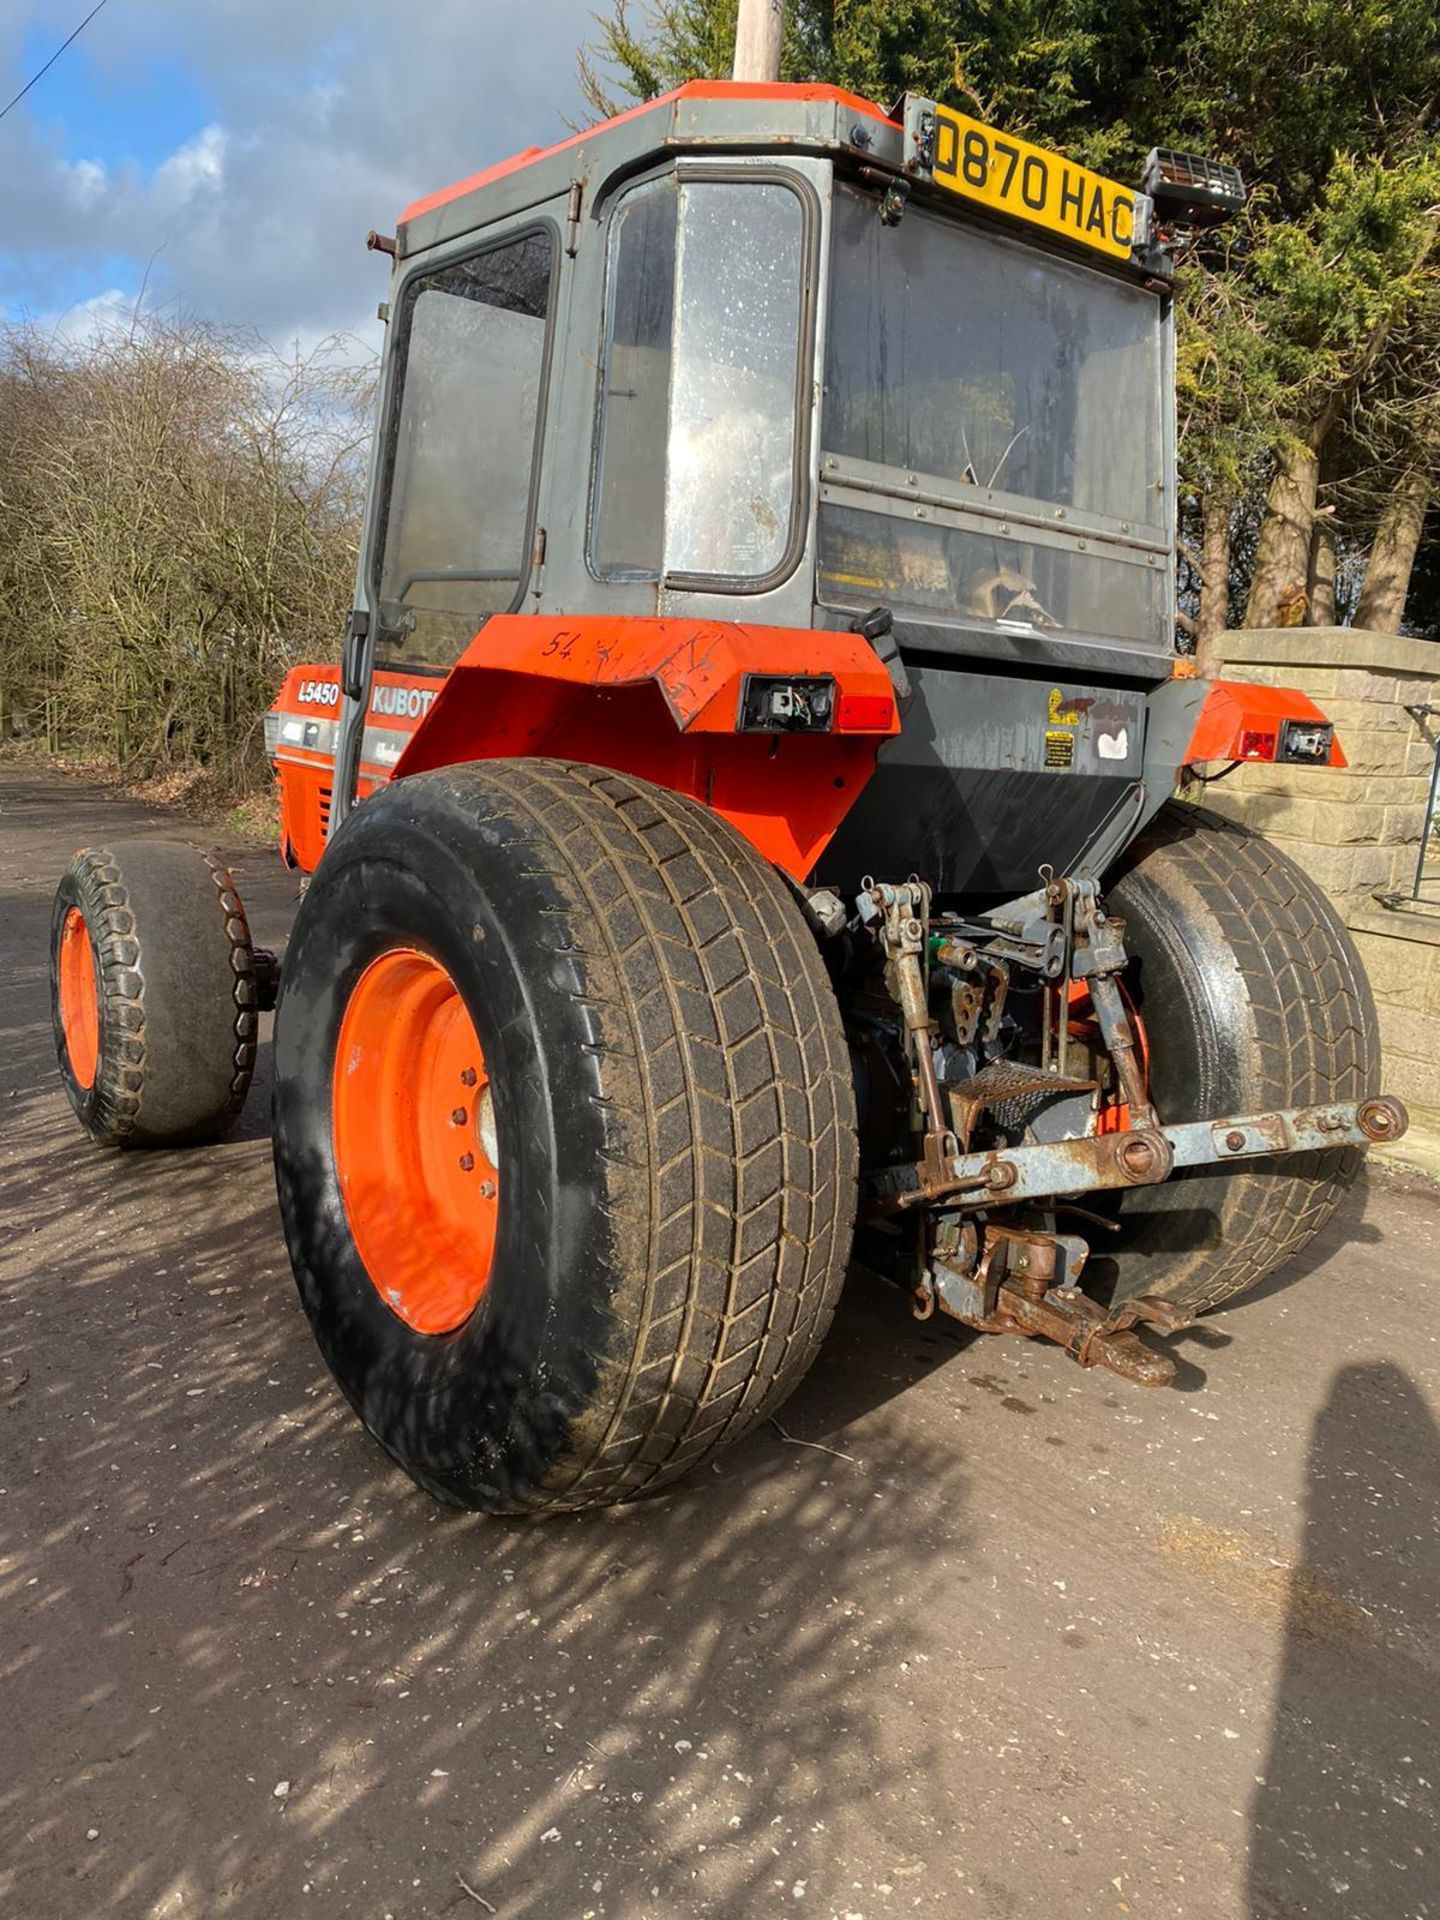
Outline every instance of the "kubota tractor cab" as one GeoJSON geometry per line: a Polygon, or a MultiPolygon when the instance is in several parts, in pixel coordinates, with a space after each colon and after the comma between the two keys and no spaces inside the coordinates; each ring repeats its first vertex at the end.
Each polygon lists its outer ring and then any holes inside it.
{"type": "MultiPolygon", "coordinates": [[[[281,1211],[302,1298],[328,1362],[373,1434],[441,1498],[492,1509],[579,1507],[654,1491],[774,1410],[814,1357],[851,1257],[899,1282],[915,1313],[1059,1342],[1075,1359],[1153,1383],[1173,1368],[1136,1330],[1174,1331],[1290,1259],[1328,1218],[1366,1143],[1404,1130],[1404,1109],[1378,1093],[1374,1010],[1350,941],[1316,887],[1264,841],[1173,796],[1189,770],[1254,759],[1344,765],[1325,718],[1298,692],[1204,681],[1176,650],[1171,232],[1240,203],[1232,171],[1157,151],[1138,192],[921,98],[890,113],[828,87],[692,84],[544,152],[532,151],[409,207],[394,240],[382,389],[354,610],[340,667],[297,667],[267,720],[289,862],[313,874],[284,959],[275,1040],[274,1138],[281,1211]]],[[[90,1132],[115,1146],[214,1136],[243,1098],[273,964],[255,956],[229,874],[150,841],[81,854],[60,887],[55,920],[56,1025],[64,1084],[90,1132]]]]}

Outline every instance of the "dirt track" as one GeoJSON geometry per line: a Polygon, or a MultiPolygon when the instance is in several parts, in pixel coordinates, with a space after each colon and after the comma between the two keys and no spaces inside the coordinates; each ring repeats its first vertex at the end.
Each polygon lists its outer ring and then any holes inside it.
{"type": "MultiPolygon", "coordinates": [[[[44,968],[50,889],[73,848],[175,823],[14,765],[0,770],[0,1913],[27,1920],[112,1916],[503,1916],[505,1920],[773,1915],[1191,1916],[1231,1920],[1399,1920],[1440,1915],[1440,1340],[1431,1302],[1440,1263],[1440,1190],[1371,1185],[1304,1265],[1177,1342],[1180,1390],[1149,1395],[1076,1370],[1058,1351],[919,1328],[899,1299],[857,1277],[815,1373],[781,1418],[683,1491],[630,1512],[522,1525],[454,1516],[409,1488],[337,1401],[296,1304],[273,1205],[262,1071],[238,1136],[215,1150],[108,1158],[82,1143],[54,1074],[44,968]]],[[[294,887],[268,854],[233,855],[259,939],[282,938],[294,887]]]]}

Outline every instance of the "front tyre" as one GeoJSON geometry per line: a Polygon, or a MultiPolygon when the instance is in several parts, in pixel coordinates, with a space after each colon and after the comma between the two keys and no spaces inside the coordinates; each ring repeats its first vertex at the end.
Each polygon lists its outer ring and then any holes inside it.
{"type": "Polygon", "coordinates": [[[62,878],[55,897],[51,933],[51,1014],[62,1082],[77,1117],[97,1143],[118,1147],[172,1146],[214,1141],[227,1131],[244,1104],[256,1056],[258,997],[253,950],[243,906],[227,868],[186,843],[144,838],[79,852],[62,878]]]}
{"type": "Polygon", "coordinates": [[[690,801],[619,773],[544,761],[476,763],[397,781],[357,809],[325,854],[294,926],[277,1017],[274,1144],[281,1211],[301,1297],[328,1365],[371,1432],[410,1475],[443,1500],[498,1512],[587,1507],[629,1499],[667,1484],[772,1413],[804,1374],[827,1328],[845,1271],[855,1184],[853,1096],[838,1010],[814,941],[780,879],[726,822],[690,801]]]}

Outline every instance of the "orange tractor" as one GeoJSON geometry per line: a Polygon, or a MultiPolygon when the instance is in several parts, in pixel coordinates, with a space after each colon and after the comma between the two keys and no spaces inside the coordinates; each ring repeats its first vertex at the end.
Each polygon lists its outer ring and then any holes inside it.
{"type": "Polygon", "coordinates": [[[1310,880],[1262,840],[1173,796],[1193,768],[1257,760],[1343,766],[1330,726],[1302,694],[1198,679],[1176,649],[1171,237],[1240,203],[1232,171],[1158,150],[1137,191],[917,97],[890,113],[822,86],[696,84],[410,206],[395,237],[379,417],[355,602],[340,666],[295,668],[267,719],[288,863],[312,874],[282,964],[254,952],[231,876],[190,849],[149,841],[81,853],[60,885],[54,924],[55,1016],[63,1082],[89,1133],[116,1148],[215,1138],[246,1095],[262,1008],[277,991],[273,1133],[281,1213],[303,1304],[336,1379],[374,1436],[441,1499],[504,1512],[589,1506],[656,1491],[773,1412],[815,1357],[852,1257],[897,1282],[914,1313],[1058,1342],[1079,1362],[1159,1383],[1173,1366],[1143,1330],[1174,1331],[1289,1260],[1328,1219],[1366,1144],[1404,1131],[1404,1109],[1378,1093],[1374,1008],[1347,934],[1310,880]]]}

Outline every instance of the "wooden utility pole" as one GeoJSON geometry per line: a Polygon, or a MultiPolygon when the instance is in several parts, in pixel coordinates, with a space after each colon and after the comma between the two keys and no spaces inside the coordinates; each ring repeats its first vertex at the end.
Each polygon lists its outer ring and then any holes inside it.
{"type": "Polygon", "coordinates": [[[785,0],[740,0],[737,23],[733,76],[736,81],[773,82],[779,79],[785,0]]]}

